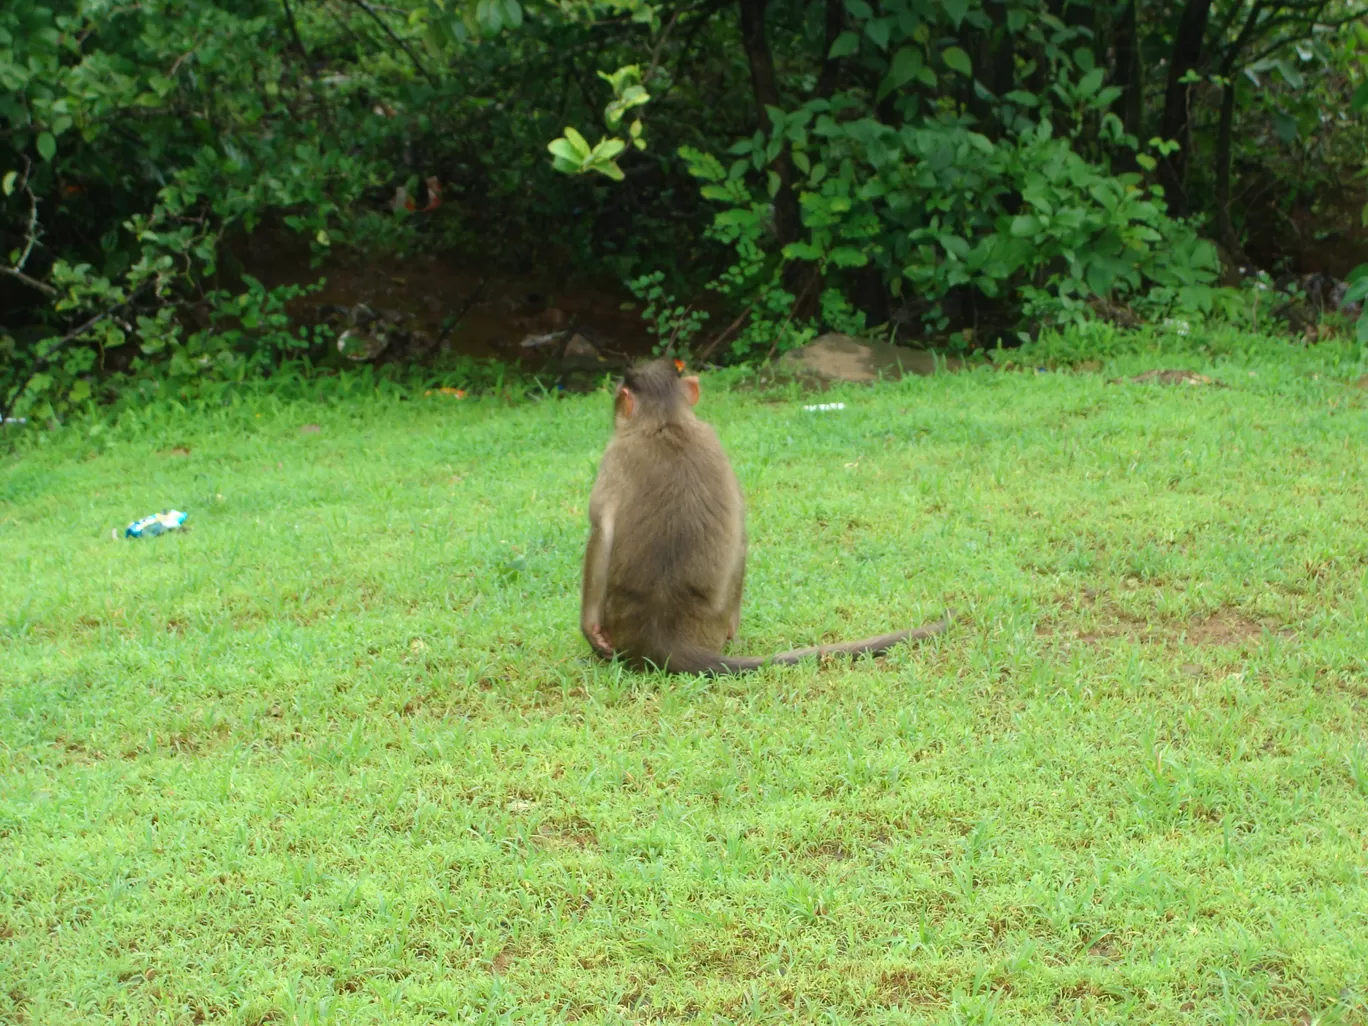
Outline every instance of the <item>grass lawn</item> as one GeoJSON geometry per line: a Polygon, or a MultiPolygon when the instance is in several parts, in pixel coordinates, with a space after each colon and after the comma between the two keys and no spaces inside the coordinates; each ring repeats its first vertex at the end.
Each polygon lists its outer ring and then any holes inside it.
{"type": "Polygon", "coordinates": [[[719,427],[750,501],[751,557],[738,651],[753,654],[924,623],[949,603],[969,619],[935,642],[861,664],[807,665],[725,682],[638,675],[592,664],[576,624],[587,494],[610,421],[606,395],[510,405],[475,399],[250,400],[194,416],[157,406],[95,434],[73,427],[0,462],[0,1022],[21,1024],[558,1022],[1003,1023],[1368,1022],[1368,392],[1326,372],[1313,351],[1199,364],[1230,388],[1108,383],[1106,377],[1174,363],[1140,356],[1096,374],[967,373],[835,393],[845,410],[806,413],[803,397],[706,388],[700,413],[719,427]],[[190,511],[185,533],[115,543],[110,529],[171,506],[190,511]]]}

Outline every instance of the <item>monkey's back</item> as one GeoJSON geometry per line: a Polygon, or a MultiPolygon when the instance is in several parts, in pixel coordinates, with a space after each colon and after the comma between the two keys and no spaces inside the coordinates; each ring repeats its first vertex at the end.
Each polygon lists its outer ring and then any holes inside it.
{"type": "Polygon", "coordinates": [[[726,641],[730,616],[728,588],[744,554],[744,504],[738,481],[712,427],[690,417],[686,420],[654,424],[616,439],[606,455],[601,473],[610,475],[617,489],[604,621],[617,648],[659,663],[669,655],[672,641],[679,639],[719,649],[726,641]]]}

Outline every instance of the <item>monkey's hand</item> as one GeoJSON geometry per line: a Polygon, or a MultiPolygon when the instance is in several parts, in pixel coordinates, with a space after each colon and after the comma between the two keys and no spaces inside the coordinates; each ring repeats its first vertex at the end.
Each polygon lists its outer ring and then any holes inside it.
{"type": "Polygon", "coordinates": [[[611,659],[614,653],[612,641],[602,626],[596,623],[585,628],[584,633],[591,646],[598,655],[605,659],[611,659]]]}

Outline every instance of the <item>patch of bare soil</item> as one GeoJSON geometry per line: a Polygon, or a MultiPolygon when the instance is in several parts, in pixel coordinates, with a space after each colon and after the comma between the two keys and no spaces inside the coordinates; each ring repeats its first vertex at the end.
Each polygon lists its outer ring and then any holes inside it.
{"type": "Polygon", "coordinates": [[[1239,647],[1259,642],[1265,631],[1291,636],[1291,629],[1253,618],[1236,610],[1222,609],[1206,617],[1191,621],[1172,620],[1155,623],[1117,608],[1106,600],[1099,601],[1093,592],[1065,600],[1065,607],[1078,614],[1087,610],[1093,623],[1082,629],[1061,619],[1047,618],[1038,622],[1035,633],[1038,637],[1060,639],[1067,648],[1072,641],[1094,646],[1118,639],[1163,647],[1239,647]]]}
{"type": "Polygon", "coordinates": [[[1151,383],[1170,385],[1182,384],[1190,386],[1212,386],[1221,388],[1228,387],[1223,383],[1207,376],[1184,370],[1153,370],[1125,379],[1112,379],[1111,384],[1132,383],[1138,384],[1151,383]]]}
{"type": "Polygon", "coordinates": [[[288,301],[286,311],[301,324],[334,323],[340,328],[350,324],[362,334],[358,348],[370,358],[421,360],[447,355],[492,359],[536,370],[562,356],[570,340],[576,336],[608,363],[623,363],[650,353],[654,340],[640,316],[640,307],[627,292],[549,272],[501,273],[455,257],[434,255],[380,258],[368,261],[338,258],[312,269],[306,247],[286,234],[263,232],[234,247],[244,269],[267,286],[323,284],[319,291],[288,301]],[[380,333],[401,342],[366,346],[380,333]],[[366,311],[358,326],[357,310],[366,311]]]}
{"type": "Polygon", "coordinates": [[[1221,610],[1206,619],[1187,627],[1186,639],[1189,644],[1203,646],[1234,646],[1257,641],[1262,637],[1267,625],[1235,611],[1221,610]]]}
{"type": "Polygon", "coordinates": [[[580,818],[574,818],[566,822],[558,823],[542,823],[533,841],[544,848],[555,849],[576,848],[583,849],[597,846],[598,840],[596,833],[590,824],[580,818]]]}

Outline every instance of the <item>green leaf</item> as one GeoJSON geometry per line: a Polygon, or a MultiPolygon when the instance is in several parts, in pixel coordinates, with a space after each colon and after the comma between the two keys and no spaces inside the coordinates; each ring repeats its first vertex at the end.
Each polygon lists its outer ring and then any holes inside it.
{"type": "Polygon", "coordinates": [[[494,0],[479,0],[475,8],[475,16],[480,26],[487,35],[492,35],[496,33],[503,27],[501,14],[498,3],[494,0]]]}
{"type": "Polygon", "coordinates": [[[1274,126],[1276,134],[1285,143],[1289,144],[1295,141],[1298,135],[1298,126],[1295,118],[1283,111],[1277,111],[1274,115],[1274,126]]]}
{"type": "Polygon", "coordinates": [[[956,29],[960,27],[968,11],[968,0],[942,0],[942,5],[947,15],[951,20],[956,29]]]}
{"type": "Polygon", "coordinates": [[[865,0],[844,0],[844,4],[847,11],[856,19],[860,21],[867,20],[873,16],[873,10],[870,4],[865,0]]]}
{"type": "Polygon", "coordinates": [[[598,171],[614,181],[622,181],[626,177],[619,167],[611,161],[594,164],[592,169],[598,171]]]}
{"type": "Polygon", "coordinates": [[[1009,101],[1018,105],[1030,108],[1036,107],[1039,103],[1038,98],[1032,93],[1021,90],[1014,90],[1005,94],[1004,98],[1009,101]]]}
{"type": "Polygon", "coordinates": [[[1040,228],[1040,222],[1034,215],[1022,214],[1013,218],[1011,225],[1011,234],[1016,237],[1027,237],[1036,234],[1040,228]]]}
{"type": "Polygon", "coordinates": [[[1350,106],[1352,110],[1359,111],[1368,110],[1368,81],[1364,81],[1354,92],[1350,100],[1350,106]]]}
{"type": "Polygon", "coordinates": [[[876,102],[881,101],[884,97],[912,80],[922,68],[924,58],[919,48],[908,45],[899,48],[891,62],[889,71],[879,86],[876,102]]]}
{"type": "Polygon", "coordinates": [[[830,259],[837,267],[844,268],[861,267],[868,263],[868,257],[861,251],[852,247],[835,247],[830,254],[830,259]]]}
{"type": "Polygon", "coordinates": [[[0,188],[5,196],[9,196],[13,194],[18,175],[18,171],[12,170],[5,174],[2,181],[0,181],[0,188]]]}
{"type": "Polygon", "coordinates": [[[1085,74],[1078,84],[1077,91],[1080,96],[1086,98],[1096,94],[1103,84],[1105,72],[1103,68],[1095,68],[1085,74]]]}
{"type": "Polygon", "coordinates": [[[1281,59],[1276,62],[1276,66],[1280,74],[1287,83],[1295,89],[1303,89],[1305,84],[1303,77],[1289,61],[1285,59],[1281,59]]]}
{"type": "Polygon", "coordinates": [[[952,45],[941,52],[942,59],[948,68],[966,76],[972,76],[972,66],[969,58],[963,49],[952,45]]]}
{"type": "Polygon", "coordinates": [[[796,242],[783,247],[782,254],[786,259],[809,260],[819,260],[822,256],[821,250],[810,242],[796,242]]]}
{"type": "Polygon", "coordinates": [[[75,380],[67,396],[68,400],[73,403],[80,403],[86,401],[91,396],[91,387],[88,380],[83,378],[75,380]]]}
{"type": "Polygon", "coordinates": [[[958,235],[952,234],[943,234],[938,238],[942,245],[949,254],[961,260],[966,259],[969,254],[969,246],[965,239],[958,235]]]}
{"type": "Polygon", "coordinates": [[[872,19],[865,24],[865,34],[881,49],[887,48],[891,33],[891,20],[886,18],[872,19]]]}
{"type": "Polygon", "coordinates": [[[577,169],[582,165],[584,158],[587,154],[582,153],[564,138],[554,140],[547,144],[547,148],[557,160],[567,162],[570,167],[577,169]]]}
{"type": "Polygon", "coordinates": [[[847,56],[854,53],[858,50],[859,40],[857,33],[850,31],[844,31],[838,37],[828,53],[828,59],[835,59],[847,56]]]}
{"type": "Polygon", "coordinates": [[[44,131],[38,135],[36,142],[36,148],[41,158],[46,162],[50,162],[56,154],[56,141],[54,136],[50,132],[44,131]]]}
{"type": "Polygon", "coordinates": [[[503,25],[516,29],[522,25],[523,19],[523,13],[522,8],[518,0],[502,0],[503,25]]]}
{"type": "Polygon", "coordinates": [[[564,137],[578,153],[586,158],[590,152],[590,148],[582,135],[573,127],[567,126],[564,131],[564,137]]]}

